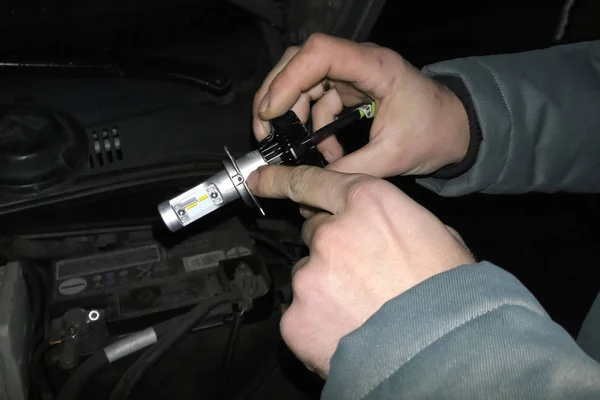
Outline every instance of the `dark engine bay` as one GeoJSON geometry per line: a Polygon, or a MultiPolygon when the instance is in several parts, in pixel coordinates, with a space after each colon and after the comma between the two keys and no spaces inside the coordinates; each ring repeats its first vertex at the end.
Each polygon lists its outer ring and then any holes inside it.
{"type": "Polygon", "coordinates": [[[274,203],[264,219],[240,202],[223,209],[180,232],[170,233],[159,218],[157,205],[222,170],[225,145],[235,157],[257,147],[251,133],[251,102],[257,88],[288,45],[302,43],[311,32],[322,31],[354,39],[364,39],[384,2],[343,1],[178,1],[169,4],[128,2],[78,4],[74,2],[41,3],[37,1],[0,5],[4,33],[0,65],[0,246],[3,333],[0,399],[108,399],[123,374],[145,351],[144,337],[134,338],[154,326],[156,337],[169,336],[186,324],[191,325],[127,393],[129,398],[260,398],[271,397],[308,398],[318,396],[322,383],[300,364],[280,340],[278,325],[283,308],[291,301],[290,268],[305,252],[299,233],[294,205],[274,203]],[[96,354],[111,343],[115,350],[109,364],[88,370],[96,354]],[[246,293],[243,301],[222,301],[239,292],[246,293]],[[119,348],[114,344],[131,336],[135,339],[119,348]],[[200,312],[194,321],[188,319],[193,312],[200,312]]]}
{"type": "MultiPolygon", "coordinates": [[[[307,253],[300,236],[301,217],[296,205],[281,201],[264,201],[265,218],[239,201],[176,233],[169,232],[158,215],[157,206],[222,170],[225,145],[237,157],[257,148],[251,132],[251,105],[255,92],[287,46],[301,44],[312,32],[323,32],[355,40],[370,40],[393,47],[388,28],[402,14],[390,6],[382,15],[383,1],[259,0],[143,2],[43,2],[33,1],[0,5],[2,38],[0,64],[0,351],[0,399],[108,399],[126,370],[137,362],[148,343],[141,333],[153,326],[157,337],[190,324],[178,341],[160,355],[130,389],[129,398],[318,399],[323,382],[298,362],[279,337],[279,318],[291,300],[290,268],[307,253]],[[140,339],[114,351],[110,364],[87,373],[82,367],[100,350],[133,334],[140,339]],[[216,299],[232,299],[237,292],[246,293],[244,299],[217,304],[216,299]],[[65,396],[65,385],[74,375],[78,380],[65,396]],[[201,316],[190,323],[193,311],[201,316]]],[[[597,199],[589,196],[563,197],[517,196],[507,199],[478,196],[441,201],[409,181],[400,179],[401,187],[459,230],[478,255],[502,264],[518,258],[529,267],[515,273],[528,284],[561,323],[575,327],[584,314],[563,311],[550,294],[563,278],[541,261],[522,249],[534,239],[560,244],[583,258],[586,240],[568,242],[566,237],[591,238],[592,227],[577,224],[583,215],[597,217],[597,199]],[[482,223],[497,226],[498,232],[512,231],[525,217],[529,228],[515,233],[502,249],[487,244],[494,242],[479,230],[482,223]],[[549,289],[535,291],[534,276],[547,272],[549,289]],[[548,224],[566,229],[550,236],[548,224]]],[[[461,56],[480,51],[476,43],[461,43],[452,52],[436,41],[416,35],[404,40],[405,54],[417,64],[431,61],[432,53],[461,56]],[[419,48],[429,46],[431,51],[419,58],[419,48]]],[[[548,7],[548,29],[533,34],[531,41],[513,42],[510,36],[485,51],[521,50],[549,44],[562,1],[548,7]]],[[[575,297],[583,309],[593,299],[593,285],[588,283],[575,297]]],[[[405,28],[418,33],[416,24],[405,28]]]]}

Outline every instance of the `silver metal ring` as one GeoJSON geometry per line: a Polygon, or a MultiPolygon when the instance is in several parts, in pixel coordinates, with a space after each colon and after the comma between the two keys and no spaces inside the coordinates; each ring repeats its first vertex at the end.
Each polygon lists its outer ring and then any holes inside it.
{"type": "Polygon", "coordinates": [[[226,170],[231,179],[234,186],[247,206],[251,207],[256,206],[264,217],[266,215],[262,207],[258,201],[255,197],[251,192],[246,183],[246,179],[241,172],[234,157],[232,155],[226,145],[223,149],[230,160],[223,160],[223,163],[226,170]],[[236,183],[235,177],[238,177],[238,181],[236,183]]]}
{"type": "Polygon", "coordinates": [[[99,319],[100,315],[100,313],[96,310],[91,310],[88,315],[89,320],[92,321],[96,321],[99,319]]]}

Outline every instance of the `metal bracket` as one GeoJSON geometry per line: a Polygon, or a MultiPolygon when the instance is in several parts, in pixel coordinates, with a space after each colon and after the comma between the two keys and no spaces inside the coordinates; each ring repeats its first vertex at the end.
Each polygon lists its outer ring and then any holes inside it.
{"type": "Polygon", "coordinates": [[[236,161],[226,146],[225,145],[224,150],[228,158],[223,160],[224,167],[239,195],[248,207],[257,207],[263,216],[267,215],[256,198],[251,192],[246,184],[246,180],[239,168],[236,161]]]}

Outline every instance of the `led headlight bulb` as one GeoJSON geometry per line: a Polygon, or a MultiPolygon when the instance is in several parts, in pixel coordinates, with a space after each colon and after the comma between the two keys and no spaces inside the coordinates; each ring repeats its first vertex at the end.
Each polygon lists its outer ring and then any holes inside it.
{"type": "Polygon", "coordinates": [[[248,207],[257,207],[263,215],[265,214],[258,201],[249,189],[246,182],[249,175],[255,170],[264,165],[298,165],[304,163],[315,164],[315,159],[319,165],[324,166],[324,161],[316,149],[318,143],[342,127],[356,120],[363,118],[373,118],[375,109],[374,104],[367,104],[357,108],[350,113],[339,118],[334,122],[311,135],[295,114],[291,111],[271,121],[271,131],[268,137],[259,144],[259,148],[237,159],[234,158],[225,146],[225,152],[228,157],[222,160],[224,169],[209,179],[172,199],[165,201],[157,207],[164,222],[170,231],[175,232],[233,201],[241,198],[248,207]]]}

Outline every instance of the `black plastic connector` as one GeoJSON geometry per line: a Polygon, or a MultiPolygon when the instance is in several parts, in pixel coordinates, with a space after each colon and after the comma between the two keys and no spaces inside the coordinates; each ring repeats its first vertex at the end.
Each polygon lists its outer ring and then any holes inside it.
{"type": "Polygon", "coordinates": [[[308,130],[293,111],[289,111],[281,116],[271,120],[271,130],[269,136],[262,141],[259,145],[259,150],[265,161],[270,165],[289,165],[293,166],[303,164],[324,166],[326,162],[317,150],[315,145],[309,140],[310,136],[308,130]]]}

